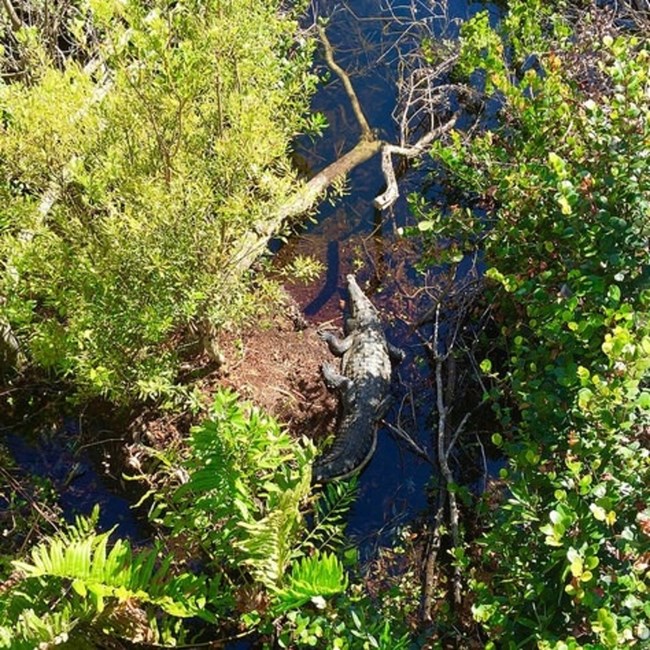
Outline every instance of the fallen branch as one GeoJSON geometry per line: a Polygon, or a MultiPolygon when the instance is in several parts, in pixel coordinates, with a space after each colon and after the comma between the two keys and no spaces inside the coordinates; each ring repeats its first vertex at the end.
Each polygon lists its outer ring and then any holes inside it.
{"type": "Polygon", "coordinates": [[[332,47],[323,28],[319,25],[317,28],[319,36],[324,48],[326,62],[332,71],[334,71],[341,80],[352,106],[353,111],[361,129],[362,135],[362,139],[369,140],[374,140],[375,138],[364,114],[357,96],[352,85],[349,75],[338,65],[334,59],[332,47]]]}
{"type": "Polygon", "coordinates": [[[437,138],[450,131],[455,125],[461,112],[456,112],[449,121],[424,135],[415,145],[409,146],[399,146],[386,143],[382,147],[382,170],[386,183],[387,187],[386,191],[374,199],[373,204],[377,209],[383,210],[393,205],[399,196],[399,191],[394,171],[392,159],[392,154],[400,155],[409,159],[415,158],[422,155],[426,152],[426,148],[437,138]]]}
{"type": "Polygon", "coordinates": [[[233,267],[239,273],[246,271],[265,250],[269,240],[279,232],[285,223],[309,212],[324,196],[328,188],[340,179],[344,178],[350,171],[371,158],[379,152],[382,144],[381,140],[367,140],[361,139],[356,146],[334,162],[318,173],[296,192],[278,211],[274,217],[249,230],[241,239],[238,245],[239,254],[236,259],[233,267]]]}

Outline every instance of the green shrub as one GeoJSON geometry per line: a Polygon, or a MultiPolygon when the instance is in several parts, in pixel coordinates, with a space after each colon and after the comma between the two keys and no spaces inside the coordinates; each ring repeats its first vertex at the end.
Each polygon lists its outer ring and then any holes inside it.
{"type": "Polygon", "coordinates": [[[495,209],[488,219],[464,211],[460,237],[457,221],[422,211],[423,230],[453,238],[452,249],[465,250],[479,242],[487,265],[488,292],[499,326],[497,345],[503,355],[481,366],[495,369],[491,394],[503,429],[494,437],[511,461],[504,471],[504,501],[498,509],[485,512],[487,531],[474,551],[482,560],[472,582],[475,616],[497,647],[590,648],[640,646],[648,637],[648,527],[647,486],[650,482],[650,458],[645,439],[650,421],[650,338],[649,305],[650,157],[650,51],[646,38],[614,30],[599,31],[599,11],[581,13],[576,23],[567,21],[548,4],[515,1],[499,29],[491,29],[484,13],[463,26],[461,68],[465,73],[482,68],[487,92],[501,103],[500,126],[466,139],[457,134],[450,145],[436,144],[432,154],[442,161],[448,179],[495,209]],[[539,66],[524,65],[534,55],[539,66]]]}
{"type": "Polygon", "coordinates": [[[150,639],[171,634],[167,627],[156,622],[158,612],[181,618],[194,617],[211,618],[205,609],[207,591],[205,579],[188,573],[174,575],[171,570],[172,558],[168,557],[161,561],[158,548],[133,553],[128,542],[118,539],[109,548],[108,544],[112,531],[97,534],[94,530],[98,516],[97,508],[90,519],[78,517],[76,523],[41,541],[31,549],[30,558],[14,562],[16,573],[0,594],[0,646],[13,649],[42,647],[66,642],[71,647],[95,647],[90,639],[106,634],[136,637],[146,629],[150,639]],[[141,618],[129,621],[128,610],[141,618]]]}
{"type": "Polygon", "coordinates": [[[196,320],[218,325],[251,311],[251,297],[237,267],[242,236],[260,229],[293,191],[295,180],[286,156],[290,138],[307,124],[303,119],[315,80],[308,72],[312,45],[294,47],[295,21],[278,15],[278,3],[271,0],[253,3],[212,1],[180,3],[98,0],[82,4],[79,13],[63,17],[81,55],[60,61],[48,59],[47,34],[31,26],[29,77],[0,83],[0,322],[10,325],[27,360],[74,380],[83,393],[105,395],[116,401],[174,393],[180,330],[196,320]],[[101,62],[94,72],[76,60],[92,57],[101,62]],[[91,45],[85,41],[89,31],[96,37],[91,45]]]}

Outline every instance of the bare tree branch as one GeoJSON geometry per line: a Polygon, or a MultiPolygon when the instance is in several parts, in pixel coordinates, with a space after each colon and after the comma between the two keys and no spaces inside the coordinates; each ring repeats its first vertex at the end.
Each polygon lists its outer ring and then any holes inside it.
{"type": "Polygon", "coordinates": [[[9,17],[12,27],[13,31],[18,31],[23,27],[23,23],[17,13],[10,0],[2,0],[2,3],[9,17]]]}
{"type": "Polygon", "coordinates": [[[410,158],[418,157],[425,153],[426,149],[435,139],[440,137],[451,130],[455,125],[461,112],[456,112],[449,121],[424,135],[414,146],[399,146],[385,143],[382,147],[382,170],[387,186],[386,191],[374,199],[373,205],[380,210],[386,209],[395,203],[399,195],[399,191],[394,171],[392,160],[392,155],[395,154],[410,158]]]}
{"type": "Polygon", "coordinates": [[[332,46],[328,39],[324,29],[320,26],[317,26],[319,37],[323,45],[327,64],[337,75],[341,80],[350,101],[354,113],[362,132],[361,138],[367,140],[371,140],[375,139],[372,131],[363,112],[359,101],[348,74],[338,65],[334,59],[332,46]]]}
{"type": "MultiPolygon", "coordinates": [[[[454,482],[453,476],[448,463],[448,447],[447,447],[449,406],[445,404],[442,374],[444,359],[442,355],[437,355],[435,366],[436,390],[436,398],[438,417],[437,439],[438,443],[438,462],[446,483],[450,512],[450,523],[453,547],[457,549],[461,546],[459,527],[459,514],[455,491],[451,487],[454,482]]],[[[460,570],[457,564],[454,568],[453,593],[455,605],[460,606],[462,597],[462,584],[460,570]]],[[[438,319],[435,326],[435,335],[434,339],[437,343],[440,322],[438,319]]]]}

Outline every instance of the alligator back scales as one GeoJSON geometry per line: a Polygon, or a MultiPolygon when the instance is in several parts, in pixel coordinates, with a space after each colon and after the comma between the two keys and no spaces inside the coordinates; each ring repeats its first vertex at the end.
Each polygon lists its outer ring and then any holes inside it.
{"type": "Polygon", "coordinates": [[[313,481],[319,483],[344,478],[362,469],[370,460],[375,450],[377,437],[377,425],[386,408],[391,378],[391,356],[400,357],[400,352],[390,347],[386,340],[377,310],[360,289],[353,275],[348,275],[349,305],[352,317],[347,323],[348,335],[343,339],[339,339],[330,332],[320,333],[334,355],[341,357],[341,373],[337,372],[330,364],[323,364],[322,370],[325,383],[330,389],[338,391],[340,399],[340,413],[336,436],[332,447],[326,454],[315,461],[313,468],[313,481]]]}

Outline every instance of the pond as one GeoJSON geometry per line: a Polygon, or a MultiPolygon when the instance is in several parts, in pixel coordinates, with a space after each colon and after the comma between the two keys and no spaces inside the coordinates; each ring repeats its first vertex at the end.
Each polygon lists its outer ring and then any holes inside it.
{"type": "MultiPolygon", "coordinates": [[[[314,220],[281,245],[272,243],[276,266],[285,266],[299,255],[309,255],[325,265],[323,277],[306,287],[296,284],[287,287],[313,324],[342,323],[340,301],[345,297],[344,278],[353,271],[384,318],[388,339],[407,354],[394,373],[392,405],[379,432],[377,452],[359,479],[359,497],[349,518],[349,532],[366,558],[400,526],[407,523],[427,507],[427,488],[432,478],[432,465],[413,453],[409,445],[394,434],[396,428],[405,431],[424,451],[433,451],[433,424],[434,382],[413,323],[427,306],[426,294],[421,291],[428,278],[414,268],[420,254],[415,243],[400,236],[400,229],[412,223],[406,199],[410,191],[420,190],[427,171],[426,162],[416,169],[407,169],[400,179],[400,198],[390,210],[381,212],[373,208],[373,199],[385,189],[378,155],[349,174],[346,194],[332,203],[324,202],[314,220]]],[[[348,8],[327,0],[312,4],[313,15],[328,16],[327,32],[338,62],[350,75],[368,121],[383,140],[397,142],[398,130],[394,117],[400,56],[408,50],[412,18],[429,22],[433,33],[454,36],[457,32],[456,20],[488,7],[496,18],[498,11],[493,5],[471,4],[458,0],[449,3],[447,15],[432,14],[424,1],[381,3],[370,0],[357,0],[348,8]]],[[[144,518],[134,513],[129,504],[136,500],[118,476],[111,479],[104,470],[112,447],[80,449],[79,420],[61,419],[56,431],[39,431],[31,437],[6,433],[5,440],[17,464],[29,473],[49,480],[59,495],[59,505],[70,518],[74,512],[89,513],[96,502],[101,505],[101,528],[117,527],[118,534],[144,544],[150,534],[144,518]]],[[[325,114],[329,127],[316,142],[304,137],[296,143],[296,157],[309,174],[320,170],[356,144],[360,131],[340,80],[331,73],[316,93],[312,108],[325,114]]],[[[315,63],[323,76],[326,68],[320,56],[315,63]]],[[[34,422],[26,422],[25,430],[34,429],[34,422]]]]}

